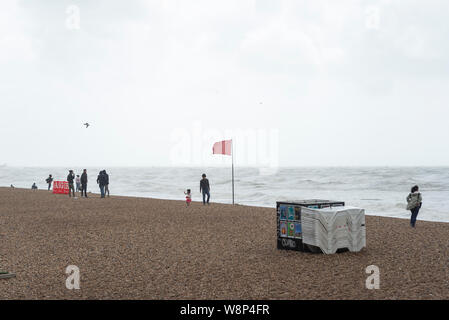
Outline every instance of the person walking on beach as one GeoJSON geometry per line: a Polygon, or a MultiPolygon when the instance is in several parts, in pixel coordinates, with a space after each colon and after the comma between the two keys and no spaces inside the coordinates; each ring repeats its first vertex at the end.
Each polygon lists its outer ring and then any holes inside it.
{"type": "Polygon", "coordinates": [[[103,174],[105,175],[105,194],[107,193],[108,198],[110,196],[109,187],[109,176],[106,172],[106,170],[103,170],[103,174]]]}
{"type": "Polygon", "coordinates": [[[87,171],[88,170],[84,169],[80,179],[81,185],[81,197],[83,197],[83,193],[84,191],[84,195],[87,199],[87,186],[88,180],[87,171]]]}
{"type": "Polygon", "coordinates": [[[34,182],[31,188],[33,190],[37,190],[38,188],[35,182],[34,182]]]}
{"type": "Polygon", "coordinates": [[[206,177],[206,174],[203,173],[202,175],[202,179],[200,181],[200,193],[202,193],[203,199],[203,205],[205,205],[207,203],[209,206],[210,192],[210,188],[209,181],[206,177]],[[207,195],[207,202],[206,200],[206,194],[207,195]]]}
{"type": "Polygon", "coordinates": [[[186,196],[186,206],[189,206],[192,200],[191,197],[191,190],[189,189],[188,188],[186,192],[184,192],[186,196]]]}
{"type": "Polygon", "coordinates": [[[80,190],[81,183],[80,180],[80,176],[78,175],[76,175],[76,180],[75,178],[76,186],[76,192],[79,192],[80,190]]]}
{"type": "Polygon", "coordinates": [[[406,201],[407,199],[407,210],[411,210],[411,218],[410,223],[411,227],[415,227],[417,216],[422,205],[422,196],[417,185],[416,185],[411,188],[411,193],[407,196],[406,201]]]}
{"type": "Polygon", "coordinates": [[[73,193],[73,197],[75,197],[75,189],[74,185],[75,173],[74,175],[73,170],[69,170],[69,174],[68,174],[67,178],[69,189],[69,197],[71,197],[71,192],[73,193]]]}
{"type": "Polygon", "coordinates": [[[48,178],[47,177],[46,181],[48,185],[48,190],[52,189],[51,188],[51,187],[53,180],[51,173],[48,178]]]}
{"type": "Polygon", "coordinates": [[[106,177],[104,173],[104,171],[100,171],[98,176],[97,179],[97,184],[99,184],[101,194],[101,198],[105,198],[105,193],[106,177]]]}

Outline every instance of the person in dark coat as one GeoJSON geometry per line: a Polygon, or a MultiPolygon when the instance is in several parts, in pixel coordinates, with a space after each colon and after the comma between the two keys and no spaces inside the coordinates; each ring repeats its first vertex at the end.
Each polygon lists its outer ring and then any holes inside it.
{"type": "Polygon", "coordinates": [[[88,180],[87,171],[88,170],[84,169],[80,179],[81,183],[81,197],[83,197],[83,192],[84,194],[84,196],[87,197],[87,186],[88,180]]]}
{"type": "Polygon", "coordinates": [[[108,198],[110,196],[109,187],[109,176],[106,171],[107,170],[103,170],[103,175],[104,173],[106,181],[105,190],[105,194],[107,193],[108,198]]]}
{"type": "Polygon", "coordinates": [[[209,181],[206,177],[206,174],[203,173],[202,175],[202,179],[200,181],[200,193],[202,193],[203,199],[203,205],[205,205],[207,203],[209,206],[210,192],[210,188],[209,181]],[[207,202],[206,200],[206,194],[207,195],[207,202]]]}
{"type": "Polygon", "coordinates": [[[97,184],[99,184],[101,194],[101,198],[105,198],[105,186],[107,181],[106,178],[106,174],[105,176],[104,171],[100,171],[98,176],[97,179],[97,184]]]}
{"type": "Polygon", "coordinates": [[[74,175],[73,170],[69,170],[69,174],[68,174],[67,178],[69,189],[69,197],[71,197],[71,190],[73,193],[73,197],[75,197],[75,189],[74,185],[75,173],[74,175]]]}
{"type": "Polygon", "coordinates": [[[47,177],[46,181],[48,185],[48,190],[52,189],[51,188],[51,187],[53,180],[51,173],[48,178],[47,177]]]}

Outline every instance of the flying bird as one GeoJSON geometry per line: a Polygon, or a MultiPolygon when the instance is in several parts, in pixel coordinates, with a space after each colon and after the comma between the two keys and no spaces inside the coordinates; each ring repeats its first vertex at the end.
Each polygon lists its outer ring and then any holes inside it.
{"type": "Polygon", "coordinates": [[[84,123],[86,124],[82,124],[86,126],[87,129],[90,125],[89,123],[84,123]]]}

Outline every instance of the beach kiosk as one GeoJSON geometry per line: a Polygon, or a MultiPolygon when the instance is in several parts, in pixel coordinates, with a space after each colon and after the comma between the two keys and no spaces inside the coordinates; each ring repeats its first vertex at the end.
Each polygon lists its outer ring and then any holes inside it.
{"type": "Polygon", "coordinates": [[[280,249],[310,252],[322,252],[327,254],[350,250],[354,252],[359,251],[366,245],[365,234],[365,215],[363,209],[352,207],[345,207],[345,203],[341,201],[321,200],[313,199],[308,200],[277,202],[277,248],[280,249]]]}

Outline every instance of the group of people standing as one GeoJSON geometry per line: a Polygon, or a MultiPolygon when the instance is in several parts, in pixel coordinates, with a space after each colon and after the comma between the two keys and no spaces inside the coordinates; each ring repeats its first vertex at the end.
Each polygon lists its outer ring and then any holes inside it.
{"type": "MultiPolygon", "coordinates": [[[[84,169],[81,175],[75,175],[73,170],[69,170],[69,175],[68,173],[67,179],[69,191],[69,197],[75,197],[75,192],[81,191],[81,197],[87,197],[87,190],[88,178],[87,171],[88,170],[84,169]]],[[[97,178],[97,184],[99,185],[101,196],[101,198],[105,198],[106,193],[108,197],[110,196],[109,185],[109,176],[105,170],[101,170],[97,178]]],[[[50,190],[54,179],[51,174],[50,174],[46,181],[48,185],[48,190],[50,190]]]]}
{"type": "Polygon", "coordinates": [[[83,196],[87,198],[87,188],[88,178],[87,171],[85,168],[82,173],[80,178],[79,174],[75,177],[73,170],[69,170],[69,175],[68,173],[67,179],[69,190],[69,196],[70,198],[73,194],[73,197],[75,197],[75,192],[81,191],[81,197],[84,197],[83,196]],[[76,183],[76,187],[75,189],[75,185],[76,183]]]}

